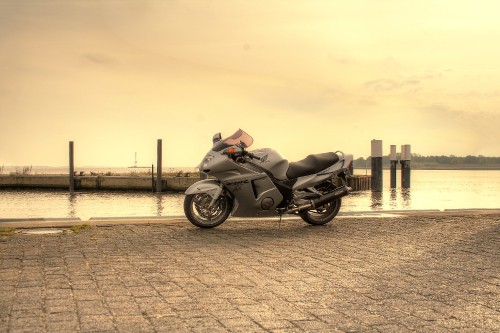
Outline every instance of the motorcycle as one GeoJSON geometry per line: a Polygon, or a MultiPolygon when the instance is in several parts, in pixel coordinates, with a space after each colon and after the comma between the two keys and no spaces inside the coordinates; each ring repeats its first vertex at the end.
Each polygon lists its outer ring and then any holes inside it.
{"type": "Polygon", "coordinates": [[[290,163],[275,150],[267,148],[250,151],[246,150],[253,144],[253,138],[241,129],[223,140],[219,132],[213,136],[213,145],[198,167],[200,171],[212,177],[196,182],[185,191],[184,211],[189,221],[196,226],[203,228],[210,228],[218,226],[230,216],[239,217],[262,217],[281,216],[286,213],[300,216],[304,221],[312,225],[322,225],[331,221],[339,212],[341,205],[341,198],[349,194],[346,178],[349,173],[349,166],[352,162],[352,155],[343,153],[339,151],[308,155],[304,160],[290,163]]]}

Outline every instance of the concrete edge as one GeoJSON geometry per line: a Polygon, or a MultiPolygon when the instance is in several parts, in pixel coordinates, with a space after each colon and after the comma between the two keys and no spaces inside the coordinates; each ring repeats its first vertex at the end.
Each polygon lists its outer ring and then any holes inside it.
{"type": "Polygon", "coordinates": [[[500,208],[480,208],[472,209],[468,208],[470,209],[444,209],[444,212],[453,212],[474,211],[499,211],[500,209],[500,208]]]}
{"type": "Polygon", "coordinates": [[[87,220],[79,220],[45,221],[32,221],[0,222],[0,227],[5,228],[69,228],[76,225],[105,226],[122,225],[132,224],[134,225],[147,224],[177,224],[180,222],[187,222],[186,217],[165,217],[161,218],[153,217],[111,217],[112,218],[98,219],[94,218],[87,220]]]}
{"type": "Polygon", "coordinates": [[[43,221],[51,222],[64,221],[62,222],[71,221],[81,221],[81,219],[79,218],[1,218],[0,221],[0,225],[5,222],[36,222],[34,221],[45,222],[43,221]]]}
{"type": "Polygon", "coordinates": [[[184,218],[184,216],[128,216],[126,217],[92,217],[87,221],[97,221],[116,220],[162,220],[176,218],[184,218]]]}
{"type": "Polygon", "coordinates": [[[430,210],[389,210],[371,211],[367,211],[345,212],[339,212],[338,215],[339,216],[361,215],[362,214],[367,215],[388,214],[398,214],[419,213],[428,213],[443,212],[440,210],[436,209],[432,209],[430,210]]]}
{"type": "MultiPolygon", "coordinates": [[[[79,218],[52,218],[0,219],[0,227],[5,228],[68,228],[77,225],[104,226],[123,225],[162,224],[175,225],[179,223],[188,223],[187,218],[184,216],[129,216],[125,217],[93,217],[88,220],[82,220],[79,218]]],[[[370,211],[348,212],[340,212],[337,216],[341,218],[377,217],[420,216],[449,215],[459,214],[462,215],[483,215],[500,214],[500,208],[493,209],[459,209],[433,210],[402,210],[370,211]]],[[[300,219],[299,217],[291,215],[289,216],[284,216],[282,220],[291,220],[300,219]]],[[[237,218],[231,217],[230,220],[236,221],[247,220],[250,218],[237,218]]],[[[279,220],[279,217],[265,217],[265,219],[274,220],[279,220]]]]}

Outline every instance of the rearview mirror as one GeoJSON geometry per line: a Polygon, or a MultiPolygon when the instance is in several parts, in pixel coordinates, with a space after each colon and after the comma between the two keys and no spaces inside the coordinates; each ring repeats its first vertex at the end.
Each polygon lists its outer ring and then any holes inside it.
{"type": "Polygon", "coordinates": [[[214,144],[220,141],[221,141],[222,137],[221,138],[221,134],[220,132],[215,134],[214,133],[213,140],[212,138],[213,144],[214,144]]]}

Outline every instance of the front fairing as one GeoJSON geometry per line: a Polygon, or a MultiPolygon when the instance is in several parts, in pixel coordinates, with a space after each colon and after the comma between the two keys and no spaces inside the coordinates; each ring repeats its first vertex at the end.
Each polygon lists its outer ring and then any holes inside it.
{"type": "Polygon", "coordinates": [[[216,151],[210,150],[204,157],[197,167],[200,171],[204,172],[204,170],[206,170],[210,169],[210,163],[216,156],[221,155],[221,153],[216,151]]]}
{"type": "Polygon", "coordinates": [[[228,155],[221,152],[213,151],[209,151],[205,156],[201,163],[199,168],[201,172],[214,176],[217,178],[225,173],[230,173],[234,170],[240,168],[240,165],[232,160],[228,155]]]}
{"type": "Polygon", "coordinates": [[[240,129],[230,136],[222,140],[215,142],[212,148],[213,151],[219,152],[224,150],[232,146],[237,146],[245,149],[249,147],[253,144],[253,138],[247,133],[240,129]]]}
{"type": "Polygon", "coordinates": [[[200,171],[205,172],[204,170],[212,170],[214,165],[223,162],[220,157],[227,159],[227,156],[223,154],[224,151],[233,146],[239,147],[241,149],[245,149],[251,146],[253,142],[253,138],[249,134],[239,128],[237,131],[230,136],[224,139],[220,140],[216,140],[216,137],[221,133],[214,134],[214,143],[211,149],[205,156],[197,167],[200,171]]]}

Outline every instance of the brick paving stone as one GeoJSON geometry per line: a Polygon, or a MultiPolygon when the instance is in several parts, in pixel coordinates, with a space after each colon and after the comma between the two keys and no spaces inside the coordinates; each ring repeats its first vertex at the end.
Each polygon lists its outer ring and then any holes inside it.
{"type": "Polygon", "coordinates": [[[153,331],[153,325],[146,318],[133,316],[133,317],[115,317],[116,327],[118,331],[133,332],[149,332],[153,331]]]}
{"type": "Polygon", "coordinates": [[[0,332],[123,332],[130,331],[153,332],[356,332],[455,332],[500,331],[500,255],[498,248],[500,237],[500,214],[446,214],[417,215],[387,218],[342,218],[322,227],[312,227],[296,220],[287,220],[278,225],[276,221],[262,220],[228,221],[216,229],[202,230],[186,224],[126,224],[86,229],[77,234],[37,235],[16,234],[0,237],[0,332]]]}
{"type": "Polygon", "coordinates": [[[89,316],[80,316],[79,327],[82,332],[112,332],[116,331],[115,326],[111,317],[104,315],[93,315],[89,316]]]}
{"type": "Polygon", "coordinates": [[[79,326],[78,321],[77,321],[68,320],[64,321],[47,322],[47,331],[50,332],[75,332],[79,330],[79,326]]]}
{"type": "Polygon", "coordinates": [[[22,331],[26,332],[27,331],[36,332],[45,331],[45,324],[43,316],[31,317],[17,317],[13,316],[9,323],[11,327],[10,331],[19,332],[17,331],[22,331]]]}
{"type": "MultiPolygon", "coordinates": [[[[157,317],[151,318],[151,323],[154,329],[159,332],[186,332],[190,331],[188,326],[185,321],[181,320],[180,318],[174,317],[157,317]]],[[[127,322],[125,317],[123,322],[127,322]]]]}
{"type": "Polygon", "coordinates": [[[266,330],[251,319],[244,317],[240,318],[224,319],[219,322],[230,332],[266,332],[266,330]]]}

